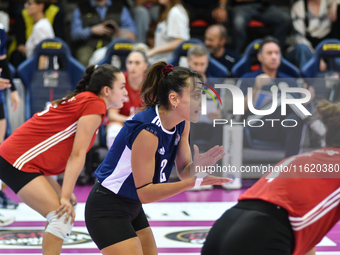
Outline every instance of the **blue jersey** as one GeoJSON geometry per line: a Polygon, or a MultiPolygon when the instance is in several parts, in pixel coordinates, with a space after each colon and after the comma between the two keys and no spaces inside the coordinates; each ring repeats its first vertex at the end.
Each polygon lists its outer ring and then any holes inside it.
{"type": "MultiPolygon", "coordinates": [[[[0,23],[0,55],[4,55],[7,54],[6,41],[7,41],[6,32],[5,32],[3,24],[0,23]]],[[[3,99],[2,90],[0,90],[0,103],[3,103],[3,99]]],[[[0,75],[1,77],[1,73],[0,75]]]]}
{"type": "Polygon", "coordinates": [[[158,110],[158,106],[154,107],[151,107],[135,115],[131,120],[127,120],[125,124],[117,136],[106,157],[102,163],[95,172],[95,174],[102,186],[117,194],[134,199],[139,201],[132,173],[131,162],[131,153],[132,145],[135,139],[142,130],[146,130],[152,133],[158,137],[158,147],[155,156],[155,161],[153,183],[157,183],[166,182],[170,175],[176,156],[181,136],[185,126],[185,122],[184,121],[179,124],[171,131],[164,129],[161,123],[158,110]]]}

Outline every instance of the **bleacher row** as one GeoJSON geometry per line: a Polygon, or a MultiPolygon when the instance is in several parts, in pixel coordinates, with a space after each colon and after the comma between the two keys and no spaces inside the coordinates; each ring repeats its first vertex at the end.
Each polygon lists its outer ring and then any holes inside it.
{"type": "MultiPolygon", "coordinates": [[[[24,116],[26,120],[31,117],[34,113],[43,110],[46,104],[54,99],[63,97],[67,92],[73,90],[85,71],[85,67],[72,57],[71,52],[67,44],[59,38],[43,40],[36,48],[33,56],[25,61],[16,69],[11,65],[11,71],[14,78],[18,78],[22,81],[25,91],[23,98],[25,102],[24,116]],[[38,60],[41,55],[49,56],[49,66],[43,70],[38,70],[38,60]],[[53,58],[57,57],[57,61],[53,58]]],[[[323,78],[326,76],[340,71],[335,63],[336,58],[340,58],[340,41],[335,39],[327,39],[318,45],[316,49],[313,57],[301,71],[299,69],[283,58],[279,70],[296,78],[304,78],[309,84],[314,86],[318,95],[327,98],[333,89],[326,88],[325,84],[315,83],[311,78],[323,78]],[[320,58],[326,59],[329,63],[327,71],[319,72],[319,66],[320,58]]],[[[210,58],[208,70],[217,77],[226,78],[230,77],[237,78],[241,77],[245,73],[255,69],[253,61],[256,57],[260,39],[257,39],[248,45],[243,56],[234,66],[232,70],[229,70],[214,59],[210,58]]],[[[125,58],[132,49],[134,42],[128,39],[116,39],[109,44],[108,50],[105,56],[98,64],[107,63],[111,63],[111,59],[114,55],[119,57],[122,64],[120,69],[125,70],[125,58]]],[[[198,39],[192,39],[182,42],[173,52],[173,58],[168,62],[176,66],[179,62],[179,58],[186,55],[188,49],[195,43],[204,43],[198,39]]],[[[10,124],[7,135],[9,135],[13,129],[10,124]]]]}

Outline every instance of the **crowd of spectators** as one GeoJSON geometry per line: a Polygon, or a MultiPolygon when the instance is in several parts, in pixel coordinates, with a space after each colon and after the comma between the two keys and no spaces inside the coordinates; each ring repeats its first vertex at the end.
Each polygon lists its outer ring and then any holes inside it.
{"type": "MultiPolygon", "coordinates": [[[[275,65],[273,77],[280,78],[283,74],[277,70],[281,62],[281,56],[286,58],[300,70],[313,55],[316,45],[325,38],[340,38],[338,11],[338,0],[293,0],[285,4],[286,9],[278,5],[279,1],[253,0],[146,0],[86,0],[82,1],[72,0],[17,0],[3,2],[1,6],[0,19],[3,23],[9,39],[7,44],[8,50],[7,56],[13,66],[18,67],[26,58],[31,56],[35,45],[45,38],[59,37],[68,43],[75,58],[86,67],[92,59],[100,59],[108,44],[113,40],[119,38],[126,38],[145,45],[145,51],[144,60],[148,59],[149,64],[162,60],[169,61],[175,48],[183,42],[193,37],[190,31],[195,20],[203,20],[206,24],[201,36],[204,45],[190,51],[186,65],[200,72],[200,68],[206,70],[207,66],[199,66],[199,60],[203,59],[206,64],[209,58],[213,58],[231,71],[235,64],[241,59],[244,49],[254,35],[249,34],[248,26],[250,21],[255,20],[262,23],[264,27],[269,28],[268,35],[273,36],[272,45],[275,49],[270,51],[271,56],[265,56],[263,52],[259,52],[257,59],[260,69],[251,74],[252,78],[267,74],[266,65],[275,65]]],[[[286,147],[286,155],[295,154],[300,150],[297,142],[294,149],[286,147]]],[[[320,71],[327,69],[327,60],[320,59],[320,71]]],[[[245,95],[247,87],[252,87],[256,83],[254,79],[253,83],[242,88],[245,95]]],[[[249,78],[246,73],[242,76],[233,78],[249,78]]],[[[299,138],[288,138],[295,141],[299,138]]],[[[264,136],[270,137],[265,131],[264,136]]],[[[209,75],[204,70],[203,75],[209,75]]],[[[287,145],[292,143],[282,142],[287,145]]],[[[297,133],[302,134],[300,129],[297,133]]]]}
{"type": "MultiPolygon", "coordinates": [[[[336,0],[303,0],[289,1],[282,7],[281,1],[251,0],[196,0],[89,0],[84,1],[70,0],[16,0],[12,1],[4,1],[0,8],[0,20],[3,24],[8,35],[8,56],[11,64],[16,67],[31,54],[31,49],[26,49],[30,36],[37,26],[46,31],[50,31],[47,36],[51,37],[55,36],[61,38],[69,44],[75,58],[86,67],[95,52],[103,48],[116,38],[128,38],[140,43],[148,44],[149,50],[147,54],[152,63],[159,60],[169,60],[172,52],[181,42],[190,38],[190,29],[194,21],[202,20],[207,23],[205,31],[201,35],[213,58],[218,60],[230,70],[239,59],[250,38],[254,38],[247,29],[250,21],[255,20],[261,22],[263,26],[269,28],[268,33],[278,39],[283,56],[300,68],[310,59],[318,42],[326,38],[340,38],[340,33],[338,27],[338,4],[336,0]],[[38,3],[44,3],[43,15],[39,14],[43,21],[49,21],[53,29],[53,33],[45,22],[37,22],[32,14],[36,16],[36,10],[38,3]],[[39,26],[35,23],[45,23],[39,26]]],[[[327,64],[323,60],[320,67],[325,69],[327,64]]]]}

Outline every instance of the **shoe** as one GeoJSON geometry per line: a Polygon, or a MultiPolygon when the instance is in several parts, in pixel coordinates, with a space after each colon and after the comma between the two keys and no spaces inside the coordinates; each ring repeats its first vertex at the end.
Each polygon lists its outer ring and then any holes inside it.
{"type": "Polygon", "coordinates": [[[11,224],[15,221],[15,217],[13,216],[5,216],[1,214],[0,215],[0,227],[2,227],[7,226],[11,224]]]}
{"type": "Polygon", "coordinates": [[[16,202],[8,198],[7,197],[4,192],[0,190],[0,208],[9,209],[15,209],[17,208],[19,204],[16,202]]]}
{"type": "Polygon", "coordinates": [[[213,185],[201,185],[203,186],[194,187],[188,190],[189,191],[198,191],[205,190],[209,190],[213,189],[213,185]]]}
{"type": "Polygon", "coordinates": [[[225,183],[221,186],[225,189],[230,190],[241,189],[242,187],[242,178],[234,178],[233,182],[225,183]]]}

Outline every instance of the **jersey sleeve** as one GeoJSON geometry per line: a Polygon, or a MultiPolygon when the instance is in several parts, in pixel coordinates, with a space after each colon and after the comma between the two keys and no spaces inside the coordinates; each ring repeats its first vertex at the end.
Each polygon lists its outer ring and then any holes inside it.
{"type": "Polygon", "coordinates": [[[93,99],[88,101],[84,106],[81,116],[89,115],[93,114],[106,115],[106,106],[105,102],[101,99],[97,98],[99,99],[93,99]]]}
{"type": "Polygon", "coordinates": [[[145,129],[147,131],[157,136],[160,141],[161,139],[161,130],[155,124],[149,123],[143,123],[138,121],[130,120],[123,123],[127,126],[128,130],[128,133],[126,139],[127,146],[132,149],[132,145],[134,141],[140,132],[145,129]]]}

